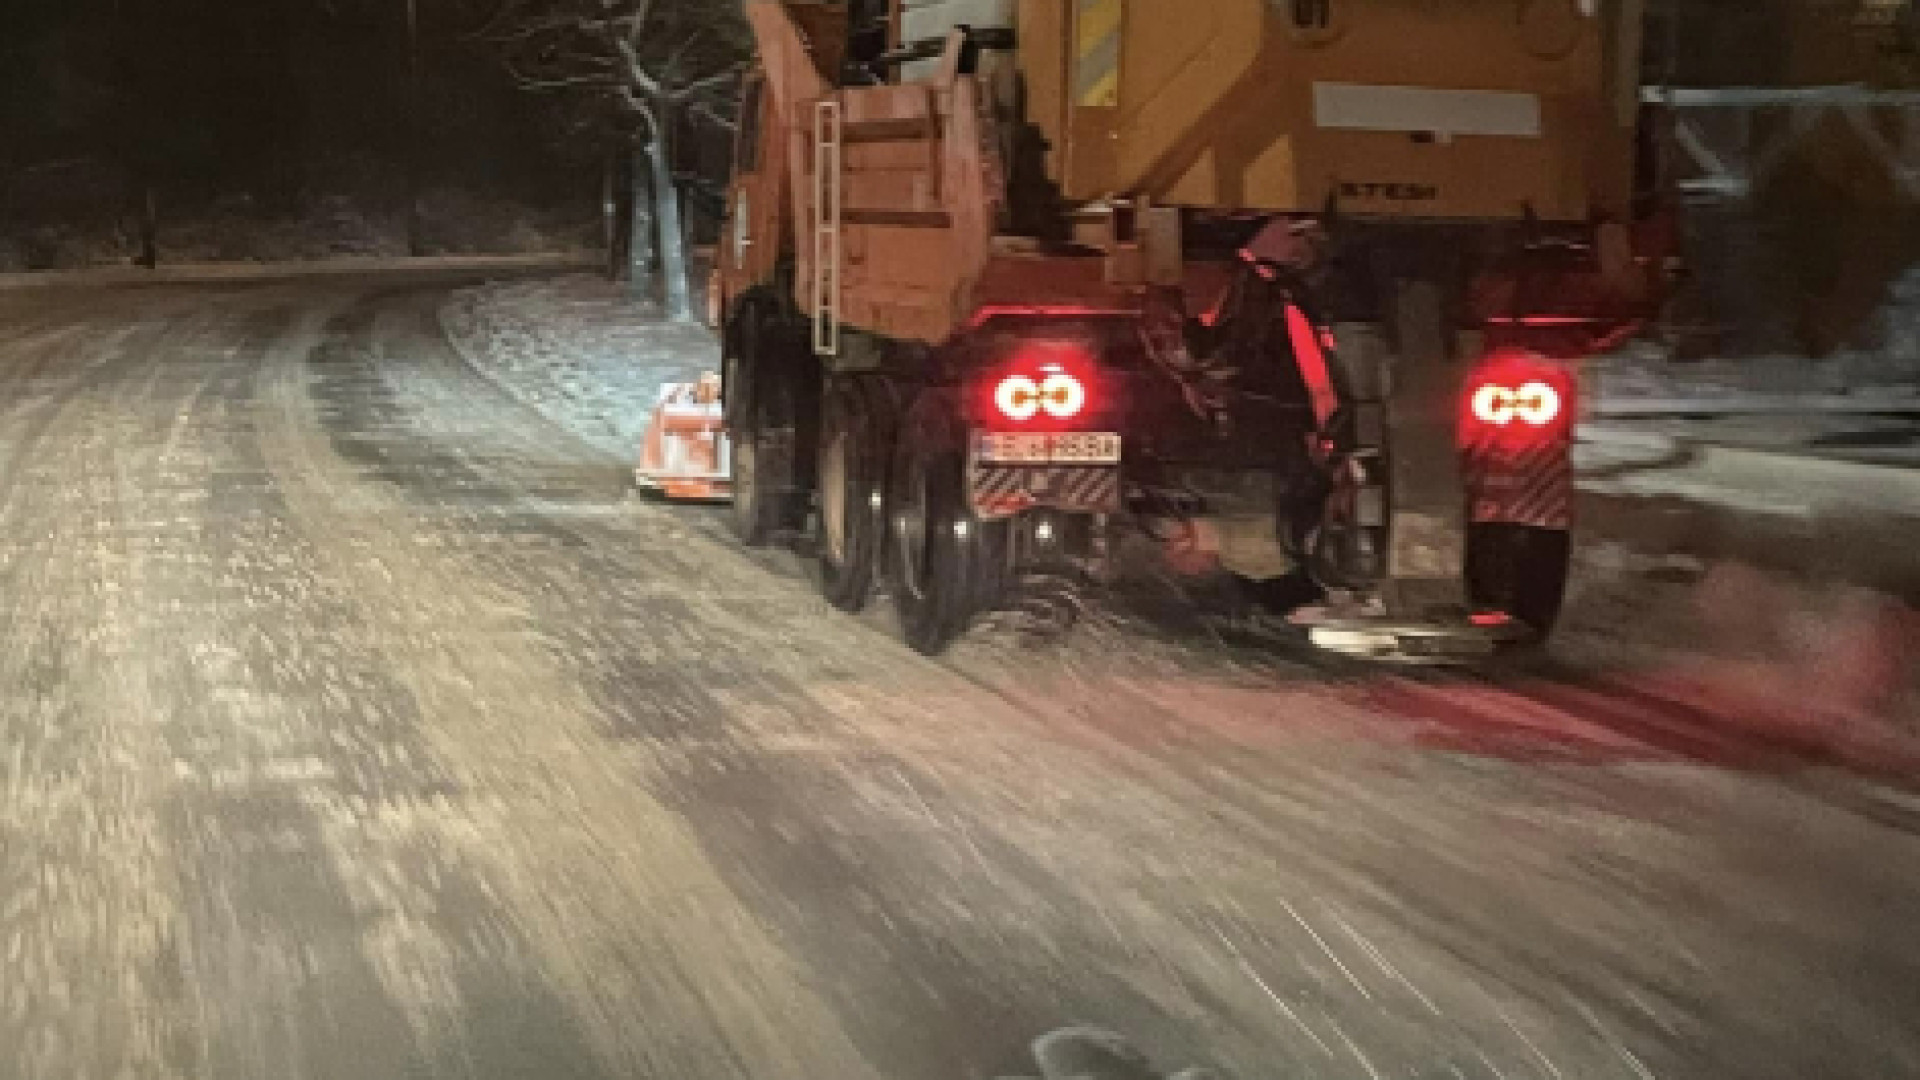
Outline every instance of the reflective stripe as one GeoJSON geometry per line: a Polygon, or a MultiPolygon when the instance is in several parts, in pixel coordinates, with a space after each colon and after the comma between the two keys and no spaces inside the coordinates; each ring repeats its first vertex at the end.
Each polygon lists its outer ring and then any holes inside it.
{"type": "Polygon", "coordinates": [[[1077,103],[1082,106],[1115,107],[1119,104],[1119,67],[1124,0],[1078,0],[1076,71],[1077,103]]]}
{"type": "Polygon", "coordinates": [[[1318,329],[1313,326],[1304,312],[1296,304],[1287,304],[1286,321],[1295,359],[1310,395],[1318,429],[1324,432],[1339,408],[1339,398],[1330,373],[1326,353],[1322,347],[1318,329]]]}
{"type": "Polygon", "coordinates": [[[969,470],[969,502],[976,514],[988,518],[1009,516],[1040,505],[1080,513],[1113,513],[1122,507],[1121,469],[1111,466],[1000,466],[975,463],[969,470]]]}

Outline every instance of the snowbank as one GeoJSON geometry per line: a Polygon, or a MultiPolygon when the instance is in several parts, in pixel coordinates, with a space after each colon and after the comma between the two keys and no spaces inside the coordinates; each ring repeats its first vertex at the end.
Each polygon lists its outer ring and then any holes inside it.
{"type": "MultiPolygon", "coordinates": [[[[1594,360],[1585,375],[1586,399],[1576,458],[1583,489],[1592,498],[1668,502],[1668,515],[1729,519],[1718,534],[1731,538],[1764,531],[1772,519],[1791,519],[1818,533],[1902,531],[1909,536],[1920,527],[1920,383],[1913,364],[1883,357],[1773,358],[1676,363],[1647,349],[1594,360]]],[[[1890,579],[1875,566],[1872,581],[1890,579]]]]}
{"type": "Polygon", "coordinates": [[[130,266],[118,266],[11,273],[0,271],[0,292],[26,290],[138,285],[211,284],[372,275],[441,277],[450,273],[528,274],[566,271],[599,264],[601,258],[591,251],[521,255],[449,255],[414,257],[354,257],[269,263],[251,262],[174,263],[152,269],[130,266]]]}
{"type": "Polygon", "coordinates": [[[1677,360],[1662,347],[1638,342],[1614,354],[1590,360],[1584,371],[1583,390],[1589,407],[1604,411],[1609,405],[1652,399],[1698,399],[1703,405],[1734,404],[1755,398],[1825,396],[1860,401],[1887,400],[1909,404],[1920,391],[1920,356],[1896,351],[1844,354],[1822,359],[1799,356],[1774,356],[1732,359],[1677,360]]]}
{"type": "Polygon", "coordinates": [[[689,380],[704,371],[717,371],[720,359],[718,343],[706,327],[664,324],[651,309],[629,298],[622,286],[588,275],[495,283],[455,293],[441,312],[448,338],[482,371],[534,409],[608,453],[626,459],[636,455],[642,430],[663,383],[689,380]]]}
{"type": "MultiPolygon", "coordinates": [[[[405,257],[409,254],[407,215],[402,207],[344,194],[309,195],[290,207],[271,208],[242,193],[196,209],[165,205],[160,216],[156,245],[160,264],[257,263],[405,257]]],[[[584,206],[541,207],[449,188],[424,191],[419,202],[419,239],[426,255],[521,255],[589,250],[599,247],[602,223],[584,206]]],[[[137,225],[130,216],[118,214],[41,221],[18,212],[0,228],[0,273],[54,272],[131,266],[141,249],[137,225]]]]}

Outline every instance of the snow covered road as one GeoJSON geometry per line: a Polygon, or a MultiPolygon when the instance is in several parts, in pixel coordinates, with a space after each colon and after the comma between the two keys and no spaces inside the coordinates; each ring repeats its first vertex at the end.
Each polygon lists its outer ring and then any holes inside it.
{"type": "Polygon", "coordinates": [[[1668,567],[1588,585],[1564,661],[1549,675],[1411,678],[1116,617],[1050,644],[990,632],[939,664],[906,652],[883,624],[828,613],[790,557],[736,550],[714,512],[658,506],[631,495],[623,459],[549,422],[447,347],[438,314],[455,284],[324,281],[0,294],[0,1071],[5,1077],[972,1078],[1019,1072],[1027,1040],[1072,1021],[1124,1029],[1170,1067],[1208,1061],[1246,1078],[1920,1077],[1920,818],[1911,745],[1868,698],[1797,702],[1835,672],[1736,655],[1652,664],[1610,644],[1679,617],[1655,609],[1668,567]]]}

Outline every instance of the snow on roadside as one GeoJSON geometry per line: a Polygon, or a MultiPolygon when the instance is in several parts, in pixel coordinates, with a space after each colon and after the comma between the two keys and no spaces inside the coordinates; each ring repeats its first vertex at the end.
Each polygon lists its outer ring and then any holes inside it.
{"type": "Polygon", "coordinates": [[[548,419],[608,453],[625,460],[636,456],[643,429],[663,383],[690,380],[704,371],[718,371],[719,345],[707,327],[664,324],[645,307],[627,296],[622,286],[590,275],[498,282],[456,292],[442,308],[441,319],[450,341],[485,374],[548,419]]]}
{"type": "Polygon", "coordinates": [[[1879,464],[1818,456],[1813,454],[1715,445],[1635,432],[1632,438],[1618,436],[1582,441],[1575,454],[1581,489],[1589,494],[1647,498],[1663,496],[1744,513],[1805,519],[1849,517],[1920,521],[1920,468],[1897,461],[1879,464]]]}
{"type": "Polygon", "coordinates": [[[1656,344],[1636,343],[1609,355],[1586,362],[1583,373],[1583,395],[1592,403],[1657,398],[1699,400],[1704,407],[1758,396],[1815,395],[1874,397],[1908,400],[1920,391],[1920,357],[1872,353],[1845,354],[1826,358],[1784,356],[1680,361],[1656,344]]]}

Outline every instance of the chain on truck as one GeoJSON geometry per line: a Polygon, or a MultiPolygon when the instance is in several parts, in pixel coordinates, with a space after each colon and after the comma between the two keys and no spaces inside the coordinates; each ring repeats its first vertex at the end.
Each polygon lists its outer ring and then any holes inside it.
{"type": "Polygon", "coordinates": [[[746,84],[730,204],[710,294],[725,346],[724,395],[738,537],[750,546],[810,528],[826,599],[848,612],[864,608],[883,580],[912,647],[939,652],[1040,570],[1109,575],[1144,545],[1163,570],[1248,583],[1327,647],[1367,653],[1469,655],[1545,634],[1556,620],[1568,573],[1576,361],[1640,312],[1649,288],[1629,235],[1641,14],[1637,0],[1314,0],[853,0],[849,3],[747,0],[759,61],[746,84]]]}

